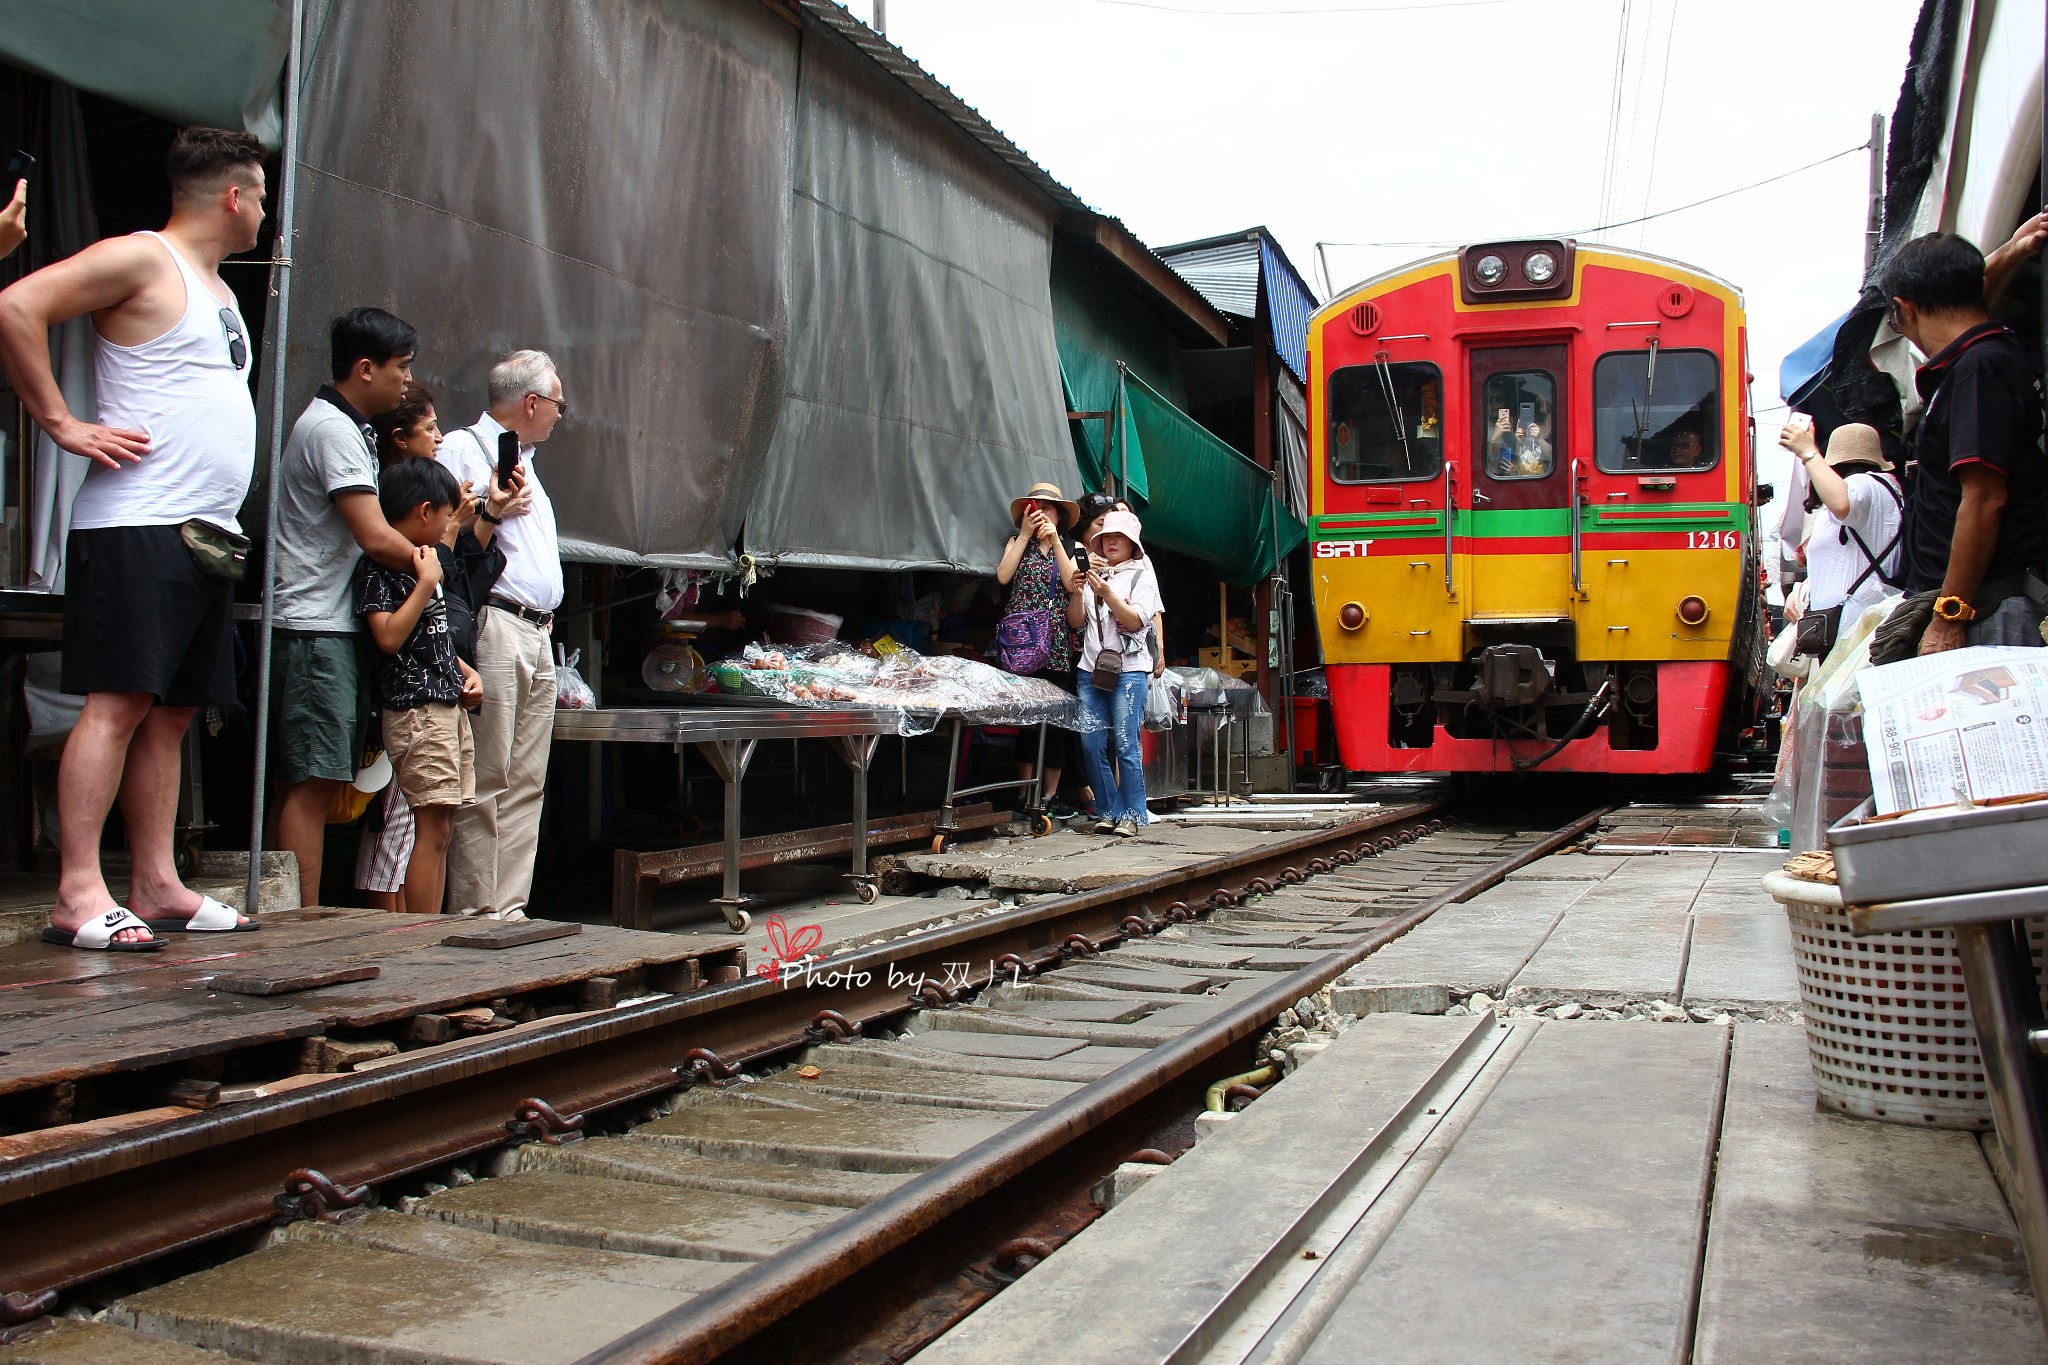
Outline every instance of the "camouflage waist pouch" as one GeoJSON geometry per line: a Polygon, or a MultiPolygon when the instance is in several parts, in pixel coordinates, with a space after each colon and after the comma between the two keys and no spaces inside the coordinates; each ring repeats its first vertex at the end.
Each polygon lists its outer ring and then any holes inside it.
{"type": "Polygon", "coordinates": [[[248,538],[199,519],[194,519],[181,524],[181,537],[199,569],[206,574],[232,581],[240,581],[244,576],[252,541],[248,538]]]}

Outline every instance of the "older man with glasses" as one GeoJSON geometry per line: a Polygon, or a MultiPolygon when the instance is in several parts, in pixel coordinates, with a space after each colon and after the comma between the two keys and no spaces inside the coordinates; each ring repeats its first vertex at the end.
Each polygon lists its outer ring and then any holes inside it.
{"type": "Polygon", "coordinates": [[[539,350],[518,350],[498,362],[488,374],[487,410],[474,425],[448,434],[436,457],[460,479],[482,489],[492,484],[501,434],[514,434],[527,498],[509,510],[495,536],[508,564],[480,615],[476,664],[484,686],[483,708],[475,719],[476,803],[455,814],[448,858],[449,906],[459,913],[521,920],[530,897],[554,717],[556,682],[550,643],[553,615],[563,599],[563,579],[552,503],[534,465],[533,456],[568,410],[553,360],[539,350]]]}

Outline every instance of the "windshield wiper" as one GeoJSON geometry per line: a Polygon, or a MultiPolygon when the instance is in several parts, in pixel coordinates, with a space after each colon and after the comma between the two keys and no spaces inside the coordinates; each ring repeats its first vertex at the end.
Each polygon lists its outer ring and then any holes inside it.
{"type": "Polygon", "coordinates": [[[1378,351],[1375,356],[1374,364],[1389,411],[1393,414],[1395,433],[1402,449],[1405,472],[1413,473],[1415,467],[1409,445],[1404,414],[1400,406],[1393,382],[1386,351],[1378,351]]]}

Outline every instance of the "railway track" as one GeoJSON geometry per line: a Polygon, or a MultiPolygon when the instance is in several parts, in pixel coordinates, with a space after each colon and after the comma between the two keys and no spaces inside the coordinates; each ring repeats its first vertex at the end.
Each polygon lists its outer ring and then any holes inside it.
{"type": "Polygon", "coordinates": [[[1251,1046],[1287,1010],[1441,907],[1469,898],[1592,827],[1598,811],[1544,834],[1455,827],[1447,809],[1417,803],[1149,879],[1041,902],[761,978],[416,1057],[306,1092],[205,1114],[83,1152],[21,1162],[0,1174],[0,1204],[12,1235],[0,1244],[0,1281],[19,1320],[54,1306],[48,1291],[158,1337],[248,1354],[314,1359],[627,1361],[902,1358],[1089,1221],[1088,1187],[1134,1152],[1184,1149],[1206,1088],[1261,1061],[1251,1046]],[[383,1334],[334,1323],[322,1302],[344,1285],[340,1300],[397,1304],[383,1334]],[[489,1291],[509,1287],[583,1301],[577,1310],[526,1314],[489,1291]],[[223,1259],[265,1239],[273,1243],[247,1260],[223,1259]],[[308,1293],[278,1295],[298,1275],[308,1293]]]}

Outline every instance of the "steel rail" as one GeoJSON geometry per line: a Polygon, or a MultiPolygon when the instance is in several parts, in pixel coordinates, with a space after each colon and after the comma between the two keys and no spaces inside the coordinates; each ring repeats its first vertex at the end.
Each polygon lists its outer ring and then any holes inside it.
{"type": "Polygon", "coordinates": [[[1508,874],[1583,836],[1611,808],[1602,806],[1385,923],[1354,944],[1291,973],[1192,1030],[1076,1091],[831,1224],[804,1242],[759,1262],[584,1358],[576,1365],[691,1365],[713,1361],[801,1310],[811,1301],[1062,1151],[1076,1140],[1267,1027],[1283,1008],[1314,992],[1447,906],[1470,899],[1502,881],[1508,874]]]}
{"type": "Polygon", "coordinates": [[[401,1061],[265,1099],[203,1112],[81,1148],[26,1158],[0,1168],[0,1290],[59,1290],[273,1219],[275,1197],[295,1169],[317,1170],[338,1185],[374,1185],[503,1145],[516,1109],[532,1096],[565,1113],[593,1113],[727,1073],[830,1035],[827,1011],[864,1026],[900,1015],[1006,974],[1014,964],[1032,970],[1163,927],[1173,906],[1234,902],[1249,881],[1292,881],[1323,852],[1359,843],[1378,852],[1427,832],[1439,805],[1413,802],[1359,821],[1094,891],[1037,902],[960,925],[824,959],[805,977],[746,981],[411,1054],[401,1061]]]}

